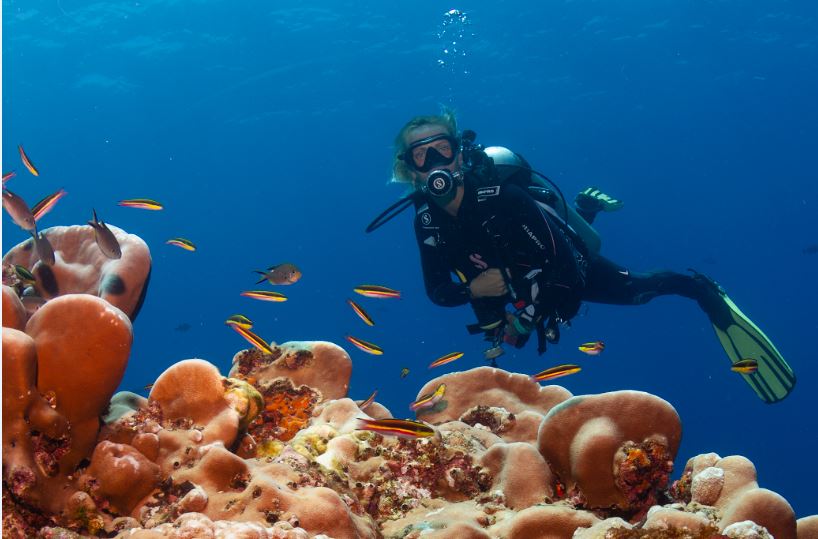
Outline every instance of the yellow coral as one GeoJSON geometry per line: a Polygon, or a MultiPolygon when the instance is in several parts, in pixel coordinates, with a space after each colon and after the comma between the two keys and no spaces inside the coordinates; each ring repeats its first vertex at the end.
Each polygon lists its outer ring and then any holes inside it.
{"type": "Polygon", "coordinates": [[[226,389],[225,398],[233,409],[238,413],[241,419],[239,426],[244,431],[250,424],[260,413],[264,405],[264,399],[257,389],[247,382],[236,378],[225,378],[224,382],[226,389]]]}

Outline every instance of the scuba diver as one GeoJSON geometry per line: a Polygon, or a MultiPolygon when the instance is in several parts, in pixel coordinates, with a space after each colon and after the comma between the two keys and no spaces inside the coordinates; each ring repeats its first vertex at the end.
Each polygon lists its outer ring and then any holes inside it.
{"type": "Polygon", "coordinates": [[[795,386],[795,374],[769,339],[743,314],[715,281],[693,270],[691,275],[668,271],[634,272],[600,255],[601,240],[591,225],[599,211],[616,211],[622,203],[592,186],[575,197],[575,208],[569,206],[556,185],[532,169],[522,157],[505,148],[477,146],[474,131],[458,132],[455,115],[447,109],[439,115],[414,117],[396,135],[393,181],[409,184],[415,189],[386,210],[368,226],[367,233],[377,228],[411,205],[415,206],[414,228],[419,249],[426,293],[434,304],[449,307],[470,303],[478,321],[467,328],[474,334],[482,333],[490,344],[484,355],[492,365],[503,352],[503,343],[520,349],[534,333],[538,338],[538,352],[543,354],[548,343],[558,343],[561,325],[568,325],[583,301],[623,305],[641,305],[660,295],[680,295],[695,300],[708,317],[733,365],[751,358],[757,362],[757,370],[741,374],[761,399],[770,404],[784,399],[795,386]]]}

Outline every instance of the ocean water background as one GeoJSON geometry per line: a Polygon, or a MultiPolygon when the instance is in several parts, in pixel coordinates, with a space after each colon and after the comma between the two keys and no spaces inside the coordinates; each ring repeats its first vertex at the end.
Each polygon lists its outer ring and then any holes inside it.
{"type": "MultiPolygon", "coordinates": [[[[621,212],[599,216],[604,254],[634,270],[697,268],[718,280],[743,310],[772,338],[798,374],[798,387],[784,403],[764,406],[730,367],[704,315],[688,299],[661,297],[642,307],[589,306],[545,356],[537,357],[534,344],[500,358],[502,368],[528,374],[562,362],[580,362],[583,372],[557,381],[576,394],[636,388],[670,400],[682,417],[684,432],[675,478],[688,457],[704,452],[745,455],[757,465],[760,484],[787,497],[799,516],[818,512],[814,490],[818,469],[810,464],[818,449],[815,345],[818,259],[808,248],[818,243],[818,7],[812,1],[722,1],[376,2],[344,1],[298,2],[3,0],[2,169],[18,171],[7,187],[31,203],[62,187],[70,193],[40,222],[45,226],[85,223],[95,207],[101,218],[145,239],[153,252],[153,271],[147,298],[135,324],[135,342],[122,389],[139,391],[175,361],[200,356],[228,372],[233,354],[248,345],[222,322],[238,312],[253,318],[259,335],[271,341],[328,340],[342,345],[354,360],[350,396],[361,400],[377,387],[379,401],[403,418],[421,386],[435,374],[482,365],[483,341],[466,333],[471,311],[436,307],[425,297],[409,211],[372,234],[362,232],[369,220],[404,192],[389,181],[394,134],[407,119],[450,104],[484,144],[509,146],[557,182],[569,197],[586,185],[598,185],[627,203],[621,212]],[[271,305],[238,296],[256,281],[251,270],[291,260],[304,271],[302,281],[284,289],[289,301],[271,305]],[[384,284],[402,290],[402,300],[355,298],[351,288],[360,283],[384,284]],[[166,204],[162,213],[117,207],[117,200],[150,197],[166,204]],[[382,345],[384,356],[366,355],[343,340],[350,334],[382,345]],[[581,356],[575,345],[600,338],[609,346],[600,357],[581,356]],[[365,327],[344,301],[352,296],[374,317],[377,326],[365,327]],[[427,363],[454,349],[467,353],[461,360],[430,372],[427,363]],[[189,237],[199,248],[193,254],[163,243],[172,236],[189,237]],[[22,143],[42,175],[27,174],[16,153],[22,143]],[[456,7],[466,19],[444,15],[456,7]]],[[[2,238],[4,252],[27,237],[4,212],[2,238]]]]}

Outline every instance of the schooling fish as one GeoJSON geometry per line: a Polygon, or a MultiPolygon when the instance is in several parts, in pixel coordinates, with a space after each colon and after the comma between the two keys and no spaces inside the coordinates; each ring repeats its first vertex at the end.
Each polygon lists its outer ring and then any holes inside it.
{"type": "Polygon", "coordinates": [[[287,301],[287,297],[285,295],[278,292],[258,290],[259,291],[245,291],[240,293],[241,296],[260,300],[264,301],[279,302],[287,301]]]}
{"type": "Polygon", "coordinates": [[[253,323],[249,318],[240,314],[236,314],[231,316],[225,320],[225,324],[232,325],[240,327],[244,329],[252,329],[253,323]]]}
{"type": "Polygon", "coordinates": [[[363,401],[358,404],[359,408],[359,409],[363,410],[373,403],[378,392],[377,388],[367,399],[363,401]]]}
{"type": "Polygon", "coordinates": [[[42,263],[49,266],[54,265],[55,261],[55,254],[52,246],[43,232],[39,232],[35,230],[30,232],[33,238],[35,249],[42,263]]]}
{"type": "Polygon", "coordinates": [[[446,383],[442,383],[431,393],[427,394],[410,404],[410,409],[414,411],[433,407],[435,405],[443,398],[446,390],[446,383]]]}
{"type": "Polygon", "coordinates": [[[113,232],[107,226],[104,222],[99,220],[94,209],[93,211],[93,221],[88,221],[88,224],[94,229],[95,239],[100,249],[105,256],[112,259],[117,259],[121,258],[122,254],[120,245],[113,232]]]}
{"type": "Polygon", "coordinates": [[[743,359],[733,364],[731,368],[732,371],[744,374],[750,374],[758,370],[758,364],[757,360],[750,358],[746,358],[748,359],[743,359]]]}
{"type": "Polygon", "coordinates": [[[34,230],[36,225],[34,217],[31,211],[23,199],[17,195],[6,189],[3,189],[2,196],[2,200],[3,206],[16,224],[26,230],[34,230]]]}
{"type": "Polygon", "coordinates": [[[49,212],[60,199],[68,193],[65,190],[61,189],[60,190],[45,197],[34,205],[31,210],[35,220],[39,220],[42,216],[49,212]]]}
{"type": "Polygon", "coordinates": [[[582,371],[580,366],[572,364],[564,364],[544,370],[532,376],[532,379],[539,382],[573,374],[582,371]]]}
{"type": "Polygon", "coordinates": [[[137,198],[131,199],[121,200],[118,204],[119,206],[126,207],[149,210],[157,211],[163,209],[163,205],[155,200],[144,198],[137,198]]]}
{"type": "Polygon", "coordinates": [[[270,354],[272,353],[272,347],[263,339],[248,329],[245,329],[236,325],[232,325],[231,327],[244,338],[254,346],[263,352],[270,354]]]}
{"type": "Polygon", "coordinates": [[[370,326],[374,326],[374,322],[367,312],[355,302],[353,300],[347,299],[347,302],[353,310],[366,324],[370,326]]]}
{"type": "Polygon", "coordinates": [[[429,368],[432,368],[446,364],[456,360],[463,356],[465,354],[462,352],[453,352],[443,356],[432,362],[429,366],[429,368]]]}
{"type": "Polygon", "coordinates": [[[179,237],[175,238],[171,238],[164,243],[176,246],[188,251],[195,251],[196,247],[193,242],[184,238],[179,237]]]}
{"type": "Polygon", "coordinates": [[[356,287],[353,290],[357,293],[366,297],[375,298],[400,298],[400,292],[397,290],[389,288],[384,286],[363,284],[356,287]]]}
{"type": "Polygon", "coordinates": [[[597,355],[601,353],[605,348],[605,343],[602,341],[594,341],[581,344],[578,348],[581,351],[589,355],[597,355]]]}
{"type": "Polygon", "coordinates": [[[18,149],[23,163],[30,173],[35,176],[39,176],[39,172],[30,160],[27,155],[22,146],[23,145],[18,145],[18,149]]]}
{"type": "Polygon", "coordinates": [[[383,349],[376,345],[352,336],[345,336],[346,339],[354,345],[363,351],[375,355],[383,355],[383,349]]]}
{"type": "Polygon", "coordinates": [[[266,271],[254,270],[254,272],[264,276],[255,284],[259,284],[267,280],[270,284],[277,285],[289,285],[298,281],[302,275],[301,271],[293,264],[289,263],[283,263],[278,265],[268,267],[266,271]]]}
{"type": "Polygon", "coordinates": [[[365,430],[384,435],[388,435],[411,439],[431,437],[436,434],[434,428],[425,423],[417,421],[401,419],[373,419],[359,418],[357,428],[359,430],[365,430]]]}

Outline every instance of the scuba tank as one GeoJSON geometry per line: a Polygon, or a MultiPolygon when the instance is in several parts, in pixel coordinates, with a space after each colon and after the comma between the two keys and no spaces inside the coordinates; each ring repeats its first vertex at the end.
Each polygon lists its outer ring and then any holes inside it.
{"type": "Polygon", "coordinates": [[[527,162],[520,156],[507,148],[499,146],[491,146],[484,149],[485,154],[492,159],[500,185],[511,182],[526,188],[531,196],[543,210],[547,212],[560,223],[574,240],[585,248],[589,254],[598,254],[601,248],[601,238],[594,228],[570,206],[565,203],[564,197],[558,195],[549,187],[548,183],[555,184],[537,172],[532,170],[527,162]]]}

